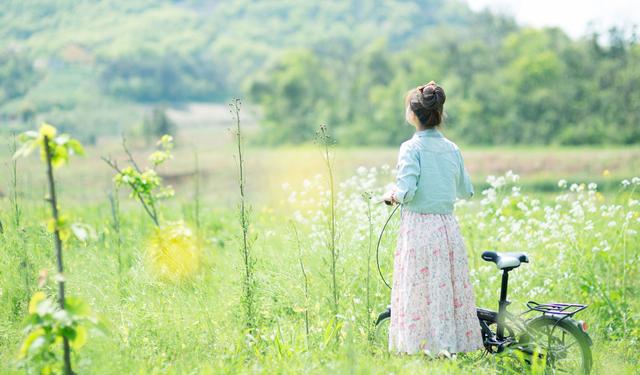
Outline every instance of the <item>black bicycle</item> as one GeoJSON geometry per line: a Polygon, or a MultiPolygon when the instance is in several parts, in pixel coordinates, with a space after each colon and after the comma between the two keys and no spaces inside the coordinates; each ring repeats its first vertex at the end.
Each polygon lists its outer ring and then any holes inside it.
{"type": "MultiPolygon", "coordinates": [[[[586,322],[573,319],[574,315],[586,308],[586,305],[570,303],[550,303],[542,304],[530,301],[526,304],[527,310],[517,316],[507,312],[507,307],[510,303],[507,299],[508,280],[510,271],[530,261],[525,253],[500,253],[486,250],[482,255],[483,260],[495,263],[502,272],[502,280],[498,312],[482,308],[477,308],[477,314],[486,352],[492,354],[510,351],[521,353],[520,357],[530,366],[535,362],[542,363],[547,374],[589,374],[592,367],[592,355],[591,351],[592,341],[587,332],[586,322]],[[523,316],[533,311],[541,314],[528,318],[523,316]]],[[[391,310],[389,306],[386,311],[380,314],[376,322],[376,343],[382,349],[386,350],[388,339],[388,328],[391,316],[391,310]]]]}

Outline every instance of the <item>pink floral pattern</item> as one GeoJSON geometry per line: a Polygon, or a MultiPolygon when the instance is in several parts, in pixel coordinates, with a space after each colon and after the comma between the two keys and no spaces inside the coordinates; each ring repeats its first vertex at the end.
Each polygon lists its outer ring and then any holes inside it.
{"type": "Polygon", "coordinates": [[[428,352],[434,355],[445,349],[451,353],[474,351],[483,347],[479,322],[476,313],[475,298],[469,276],[466,248],[456,218],[451,214],[422,214],[403,209],[396,251],[394,257],[393,286],[391,296],[391,319],[389,333],[389,350],[393,352],[413,354],[420,352],[428,352]]]}

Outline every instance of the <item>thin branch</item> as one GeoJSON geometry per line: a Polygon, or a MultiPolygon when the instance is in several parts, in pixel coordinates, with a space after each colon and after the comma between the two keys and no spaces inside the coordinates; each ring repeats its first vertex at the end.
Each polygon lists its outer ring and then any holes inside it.
{"type": "MultiPolygon", "coordinates": [[[[152,204],[150,209],[148,205],[142,196],[136,191],[134,185],[128,181],[128,184],[131,188],[133,192],[139,200],[147,213],[153,221],[156,226],[159,227],[159,223],[156,212],[155,208],[152,204]]],[[[107,163],[110,167],[120,174],[122,173],[121,169],[118,167],[117,162],[113,161],[112,159],[101,156],[101,159],[107,163]]]]}
{"type": "Polygon", "coordinates": [[[142,173],[141,169],[139,167],[135,161],[130,151],[127,146],[125,134],[122,134],[122,145],[124,150],[128,157],[129,162],[131,163],[138,173],[142,173]]]}

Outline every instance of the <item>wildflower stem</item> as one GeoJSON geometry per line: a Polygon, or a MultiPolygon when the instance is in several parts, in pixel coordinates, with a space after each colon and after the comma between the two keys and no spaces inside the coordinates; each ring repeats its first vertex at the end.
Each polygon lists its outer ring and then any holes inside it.
{"type": "MultiPolygon", "coordinates": [[[[12,193],[11,198],[11,202],[13,206],[14,214],[14,222],[16,229],[20,227],[21,212],[18,201],[17,182],[17,159],[13,157],[12,164],[11,173],[12,193]]],[[[12,132],[12,137],[13,141],[12,144],[11,154],[14,155],[17,149],[16,139],[16,135],[12,132]]]]}
{"type": "Polygon", "coordinates": [[[301,243],[297,229],[295,223],[291,222],[292,227],[294,234],[298,250],[298,259],[304,283],[304,290],[305,300],[304,311],[305,329],[307,349],[309,349],[309,338],[310,334],[309,323],[309,315],[308,311],[309,303],[308,277],[304,265],[302,255],[302,248],[301,243]]]}
{"type": "Polygon", "coordinates": [[[119,209],[118,191],[116,187],[115,191],[109,191],[108,195],[111,211],[112,221],[111,226],[116,235],[116,247],[118,270],[118,289],[122,295],[122,284],[123,286],[122,277],[123,264],[122,259],[122,241],[120,221],[119,209]]]}
{"type": "Polygon", "coordinates": [[[329,151],[331,142],[327,127],[326,125],[320,125],[320,138],[323,148],[323,156],[328,173],[329,193],[330,202],[329,207],[329,223],[328,221],[329,232],[328,245],[331,257],[330,265],[331,269],[332,285],[332,294],[333,298],[332,303],[332,312],[335,320],[337,319],[339,312],[339,289],[337,279],[337,263],[339,254],[336,244],[336,223],[335,200],[335,192],[334,179],[331,160],[329,151]]]}
{"type": "Polygon", "coordinates": [[[245,192],[245,186],[244,165],[240,113],[241,101],[236,97],[230,104],[231,111],[236,121],[236,135],[238,158],[239,177],[238,178],[240,194],[240,221],[242,232],[242,251],[244,266],[243,299],[245,311],[246,324],[249,329],[255,328],[254,293],[253,266],[253,260],[251,256],[249,240],[249,221],[246,203],[245,192]]]}
{"type": "Polygon", "coordinates": [[[367,253],[367,266],[366,289],[366,318],[365,322],[368,328],[368,335],[370,340],[374,339],[373,338],[373,326],[369,322],[371,315],[372,310],[370,300],[370,289],[371,269],[370,265],[372,248],[373,234],[372,212],[371,209],[371,195],[367,193],[364,197],[366,199],[367,207],[368,231],[368,237],[369,237],[367,253]]]}
{"type": "Polygon", "coordinates": [[[194,210],[194,217],[198,247],[200,247],[200,240],[201,236],[200,231],[200,179],[199,156],[197,150],[195,150],[194,153],[195,175],[194,178],[194,199],[195,203],[194,210]]]}

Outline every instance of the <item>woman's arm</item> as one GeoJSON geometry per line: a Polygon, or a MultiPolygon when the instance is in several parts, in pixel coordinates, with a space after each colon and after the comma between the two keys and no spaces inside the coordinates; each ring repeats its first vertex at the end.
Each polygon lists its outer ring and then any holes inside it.
{"type": "Polygon", "coordinates": [[[457,191],[456,193],[457,197],[463,199],[467,199],[471,198],[474,194],[474,189],[469,176],[464,166],[464,162],[461,154],[458,149],[458,154],[460,169],[457,187],[457,191]]]}
{"type": "Polygon", "coordinates": [[[411,147],[407,143],[403,143],[400,149],[398,158],[396,182],[396,187],[392,194],[393,200],[398,203],[405,203],[411,200],[415,194],[417,188],[418,180],[420,173],[420,167],[419,152],[411,147]]]}

